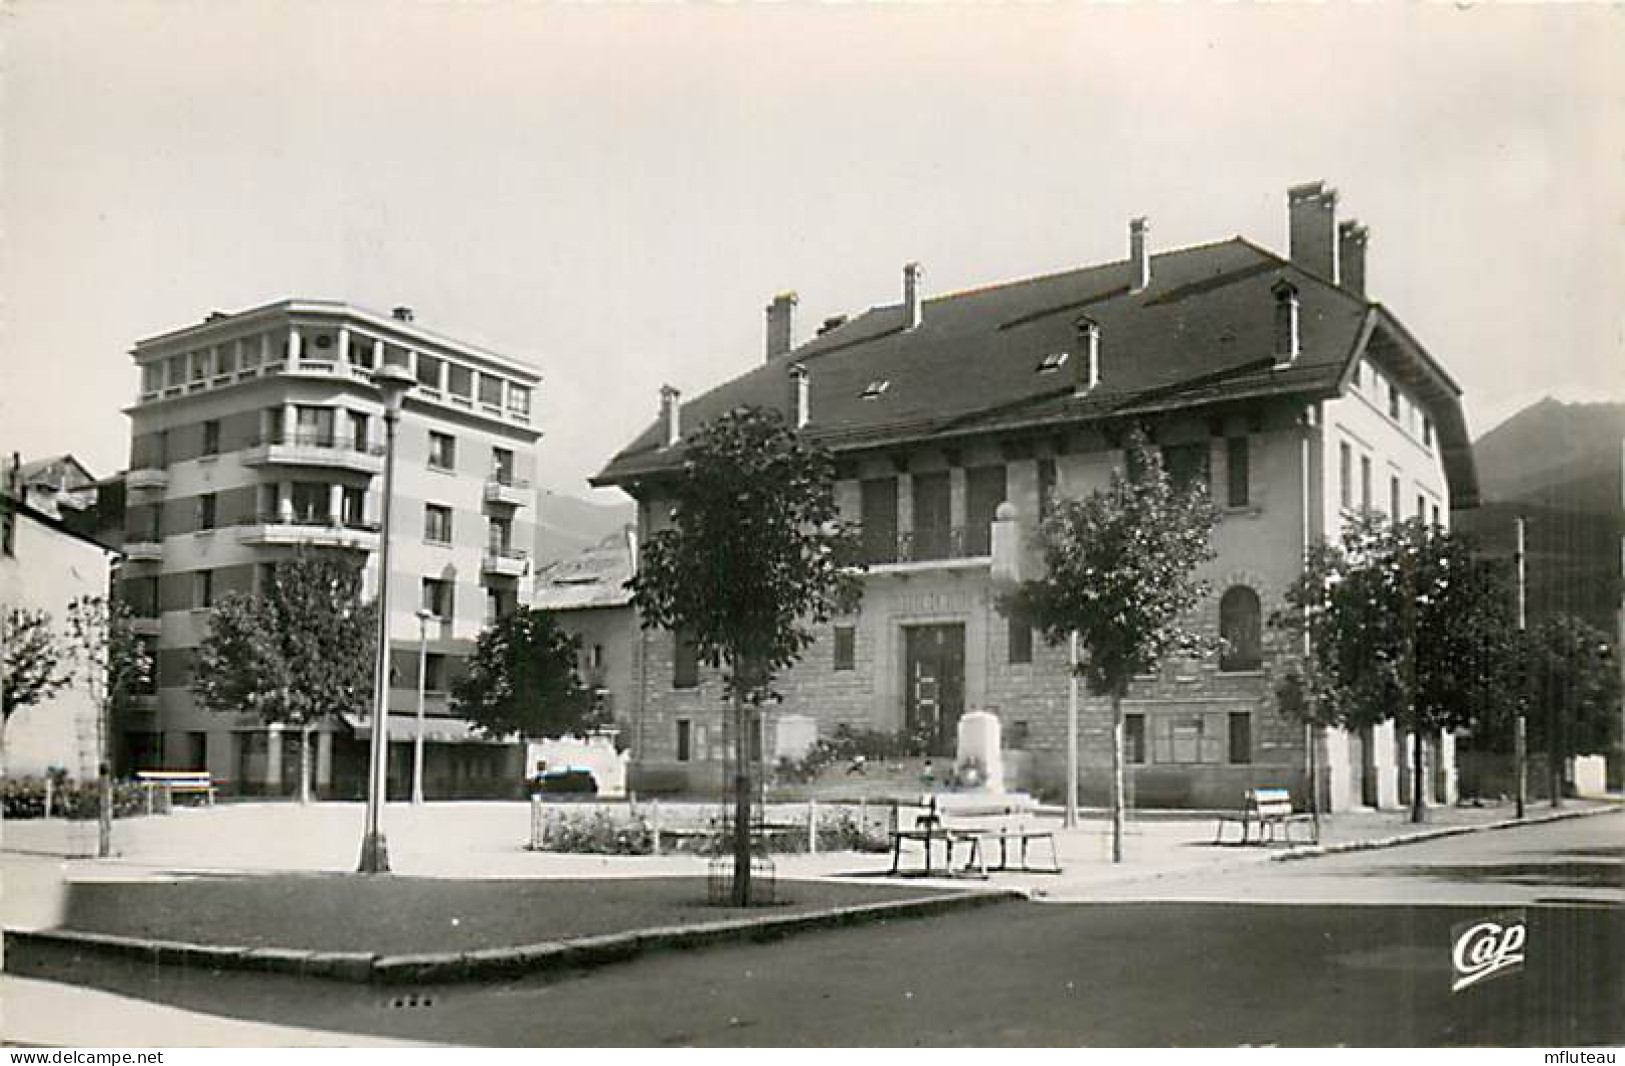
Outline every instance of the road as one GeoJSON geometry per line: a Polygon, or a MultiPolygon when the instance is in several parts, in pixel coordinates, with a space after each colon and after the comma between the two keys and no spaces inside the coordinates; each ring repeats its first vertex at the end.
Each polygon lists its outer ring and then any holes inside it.
{"type": "Polygon", "coordinates": [[[802,935],[778,942],[662,954],[570,977],[394,992],[249,974],[157,974],[140,968],[79,974],[76,980],[193,1009],[244,1018],[410,1039],[493,1045],[1200,1045],[1573,1045],[1625,1042],[1625,814],[1616,814],[1310,861],[1270,864],[1238,873],[1117,888],[1110,903],[1017,902],[974,911],[802,935]],[[1452,926],[1515,907],[1524,909],[1530,927],[1524,969],[1451,993],[1452,926]]]}

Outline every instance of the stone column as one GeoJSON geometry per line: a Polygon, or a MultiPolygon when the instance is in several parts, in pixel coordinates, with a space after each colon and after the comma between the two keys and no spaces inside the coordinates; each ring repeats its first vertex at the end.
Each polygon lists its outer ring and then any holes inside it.
{"type": "Polygon", "coordinates": [[[281,793],[282,768],[283,727],[279,722],[267,727],[267,756],[264,782],[268,794],[276,795],[281,793]]]}
{"type": "Polygon", "coordinates": [[[285,522],[291,521],[293,512],[291,489],[291,483],[285,481],[276,483],[277,497],[277,506],[276,510],[278,518],[285,522]]]}
{"type": "Polygon", "coordinates": [[[326,729],[320,729],[314,733],[316,746],[315,755],[314,777],[316,787],[323,791],[330,790],[332,782],[332,733],[326,729]]]}
{"type": "Polygon", "coordinates": [[[1440,774],[1443,784],[1443,803],[1452,806],[1459,800],[1459,783],[1456,758],[1456,738],[1453,733],[1446,731],[1440,735],[1437,759],[1440,774]]]}
{"type": "Polygon", "coordinates": [[[283,441],[290,444],[294,442],[297,429],[297,413],[295,405],[291,403],[284,403],[282,407],[282,424],[281,429],[283,441]]]}
{"type": "Polygon", "coordinates": [[[295,369],[302,355],[302,336],[298,328],[290,326],[288,336],[288,354],[287,365],[290,370],[295,369]]]}
{"type": "Polygon", "coordinates": [[[1398,809],[1401,805],[1399,790],[1399,768],[1407,764],[1409,760],[1396,760],[1400,739],[1396,734],[1394,723],[1390,720],[1381,723],[1372,730],[1373,758],[1377,782],[1377,802],[1379,809],[1398,809]]]}
{"type": "Polygon", "coordinates": [[[330,524],[335,525],[341,524],[343,509],[343,485],[335,482],[329,485],[329,505],[328,512],[330,524]]]}
{"type": "Polygon", "coordinates": [[[912,474],[902,472],[897,479],[898,504],[897,509],[897,529],[900,541],[905,535],[911,534],[914,528],[912,474]]]}
{"type": "Polygon", "coordinates": [[[1337,813],[1353,809],[1359,806],[1360,785],[1359,781],[1360,767],[1354,765],[1351,756],[1351,737],[1348,731],[1337,728],[1326,728],[1325,733],[1325,751],[1328,782],[1326,801],[1326,810],[1330,813],[1337,813]]]}
{"type": "Polygon", "coordinates": [[[336,357],[338,364],[342,367],[347,368],[350,362],[350,333],[348,327],[340,326],[337,332],[336,357]]]}

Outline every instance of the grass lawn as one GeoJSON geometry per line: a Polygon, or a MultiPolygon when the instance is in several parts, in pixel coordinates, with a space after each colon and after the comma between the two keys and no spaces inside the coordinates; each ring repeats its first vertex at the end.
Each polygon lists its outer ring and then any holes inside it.
{"type": "Polygon", "coordinates": [[[776,905],[743,909],[707,905],[705,878],[566,880],[473,880],[316,874],[212,877],[160,883],[76,883],[69,888],[64,929],[203,944],[397,954],[473,950],[751,916],[786,916],[835,907],[937,896],[944,892],[904,886],[778,881],[776,905]]]}

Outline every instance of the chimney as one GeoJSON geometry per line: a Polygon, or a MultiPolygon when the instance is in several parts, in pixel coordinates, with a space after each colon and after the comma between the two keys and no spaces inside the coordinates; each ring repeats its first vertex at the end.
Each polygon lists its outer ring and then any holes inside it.
{"type": "Polygon", "coordinates": [[[1338,247],[1336,219],[1337,192],[1318,181],[1292,187],[1288,191],[1289,228],[1289,258],[1295,264],[1333,283],[1338,283],[1338,247]]]}
{"type": "Polygon", "coordinates": [[[1274,347],[1275,369],[1283,369],[1291,366],[1299,355],[1301,342],[1300,333],[1298,289],[1288,281],[1280,280],[1270,289],[1275,298],[1274,325],[1274,347]]]}
{"type": "Polygon", "coordinates": [[[1130,257],[1132,272],[1130,292],[1141,292],[1149,286],[1151,274],[1150,254],[1148,245],[1149,227],[1147,220],[1143,217],[1130,220],[1130,257]]]}
{"type": "Polygon", "coordinates": [[[1074,382],[1074,397],[1084,397],[1099,384],[1100,372],[1100,328],[1097,322],[1087,316],[1080,316],[1074,323],[1077,338],[1078,352],[1074,382]]]}
{"type": "Polygon", "coordinates": [[[680,440],[680,391],[669,384],[660,388],[660,417],[664,432],[664,447],[672,447],[680,440]]]}
{"type": "Polygon", "coordinates": [[[775,295],[765,310],[766,318],[766,358],[770,361],[777,356],[787,354],[794,346],[794,312],[799,296],[793,291],[785,291],[775,295]]]}
{"type": "Polygon", "coordinates": [[[921,324],[923,316],[921,286],[924,271],[918,261],[906,264],[903,271],[904,294],[905,329],[915,329],[921,324]]]}
{"type": "Polygon", "coordinates": [[[805,364],[797,363],[789,369],[794,428],[799,429],[804,428],[810,421],[810,399],[809,374],[805,364]]]}
{"type": "Polygon", "coordinates": [[[392,312],[392,316],[395,320],[406,323],[413,323],[415,319],[413,308],[402,305],[394,308],[392,312]]]}
{"type": "Polygon", "coordinates": [[[1340,284],[1347,290],[1363,298],[1366,294],[1366,254],[1369,236],[1367,227],[1352,220],[1338,224],[1338,251],[1340,274],[1340,284]]]}

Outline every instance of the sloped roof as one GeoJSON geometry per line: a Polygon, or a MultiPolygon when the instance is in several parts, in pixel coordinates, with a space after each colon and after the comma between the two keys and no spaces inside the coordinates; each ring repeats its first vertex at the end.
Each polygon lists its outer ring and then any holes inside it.
{"type": "Polygon", "coordinates": [[[631,592],[623,586],[634,572],[626,530],[607,537],[592,547],[540,570],[536,576],[531,606],[537,609],[554,611],[623,606],[631,602],[631,592]]]}
{"type": "MultiPolygon", "coordinates": [[[[1336,394],[1374,332],[1404,334],[1401,326],[1379,306],[1239,237],[1152,256],[1151,285],[1130,293],[1132,265],[1127,260],[949,294],[924,301],[922,324],[907,330],[902,305],[880,306],[682,405],[680,419],[685,434],[737,406],[752,404],[786,411],[792,396],[788,372],[797,363],[807,368],[811,421],[805,432],[837,451],[1034,426],[1128,417],[1216,402],[1285,395],[1325,398],[1336,394]],[[1074,365],[1039,374],[1037,365],[1049,353],[1076,351],[1076,321],[1087,314],[1100,328],[1100,385],[1083,399],[1072,396],[1074,365]],[[1297,287],[1300,306],[1301,354],[1289,369],[1273,369],[1275,285],[1285,279],[1297,287]],[[862,398],[868,384],[888,382],[879,398],[862,398]]],[[[592,480],[597,486],[622,483],[675,468],[682,448],[664,448],[660,425],[648,427],[592,480]]],[[[1406,334],[1392,338],[1392,348],[1414,361],[1425,392],[1459,409],[1456,384],[1406,334]]],[[[1451,483],[1457,495],[1474,483],[1463,425],[1451,483]]],[[[1440,418],[1441,435],[1448,434],[1450,419],[1440,418]]]]}

